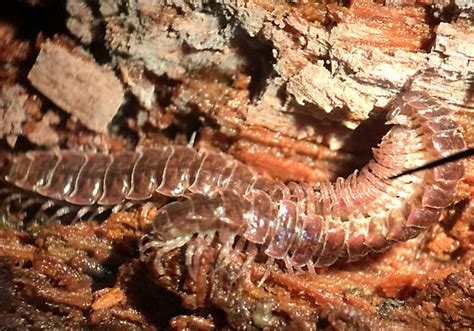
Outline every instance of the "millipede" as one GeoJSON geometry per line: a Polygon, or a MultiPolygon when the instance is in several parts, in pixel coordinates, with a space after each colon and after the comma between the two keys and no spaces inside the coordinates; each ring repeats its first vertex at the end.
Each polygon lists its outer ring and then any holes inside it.
{"type": "Polygon", "coordinates": [[[266,259],[266,271],[261,281],[265,280],[272,265],[277,261],[282,261],[288,271],[304,270],[315,272],[315,268],[326,267],[338,261],[357,261],[370,253],[385,251],[395,244],[413,238],[440,219],[442,211],[454,202],[457,184],[464,177],[464,164],[459,158],[418,172],[407,172],[407,170],[421,167],[434,160],[448,157],[454,153],[467,150],[460,125],[450,118],[453,112],[422,91],[405,91],[396,98],[394,108],[388,115],[388,122],[392,126],[373,153],[373,159],[364,167],[344,179],[312,185],[293,182],[285,183],[263,177],[251,168],[223,153],[182,146],[163,146],[135,152],[122,152],[114,154],[92,153],[65,150],[55,151],[33,151],[0,160],[1,178],[5,183],[22,191],[28,191],[45,200],[43,209],[55,205],[65,205],[55,214],[60,217],[76,206],[80,217],[93,207],[100,211],[126,205],[152,201],[157,195],[170,197],[176,200],[159,209],[152,221],[152,227],[139,247],[142,260],[151,261],[157,272],[163,272],[161,262],[166,252],[185,246],[185,263],[191,276],[196,277],[203,249],[215,240],[220,244],[216,265],[223,268],[238,253],[244,253],[243,271],[260,255],[266,259]]]}

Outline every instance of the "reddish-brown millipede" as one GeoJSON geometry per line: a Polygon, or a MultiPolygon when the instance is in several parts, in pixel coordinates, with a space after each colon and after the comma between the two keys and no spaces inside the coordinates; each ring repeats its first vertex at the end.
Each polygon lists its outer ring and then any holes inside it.
{"type": "Polygon", "coordinates": [[[171,146],[109,155],[97,153],[82,153],[71,151],[46,152],[36,151],[17,156],[3,165],[6,182],[22,189],[35,192],[54,201],[65,201],[71,204],[85,206],[96,205],[108,207],[129,202],[149,200],[153,194],[184,198],[160,209],[153,221],[153,229],[140,249],[143,257],[153,255],[156,267],[160,271],[160,260],[164,253],[187,244],[185,260],[191,276],[196,275],[203,247],[216,239],[222,244],[217,261],[221,266],[227,264],[234,251],[246,251],[245,267],[261,252],[268,258],[268,267],[276,260],[283,260],[289,270],[328,266],[339,260],[353,261],[360,259],[370,252],[384,251],[394,243],[410,239],[439,219],[441,210],[452,204],[457,183],[464,175],[463,161],[452,162],[420,173],[403,176],[392,180],[388,178],[404,170],[415,167],[465,148],[463,136],[457,123],[449,118],[450,111],[422,92],[406,92],[396,100],[397,108],[389,114],[389,123],[394,125],[374,152],[374,158],[362,170],[334,183],[322,183],[316,187],[292,182],[287,184],[263,178],[241,163],[223,154],[205,151],[196,152],[190,147],[171,146]]]}

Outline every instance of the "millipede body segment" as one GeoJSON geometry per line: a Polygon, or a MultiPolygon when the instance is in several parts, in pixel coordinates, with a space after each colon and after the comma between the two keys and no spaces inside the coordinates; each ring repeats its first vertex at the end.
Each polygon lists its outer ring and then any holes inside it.
{"type": "Polygon", "coordinates": [[[216,240],[221,244],[217,262],[225,266],[236,251],[246,251],[246,266],[260,253],[266,257],[270,266],[274,260],[282,260],[288,268],[309,268],[328,266],[339,260],[353,261],[360,259],[370,252],[384,251],[395,243],[408,240],[439,220],[441,211],[453,203],[456,186],[464,173],[463,161],[456,161],[431,169],[389,180],[392,175],[466,148],[463,136],[457,123],[450,119],[451,111],[441,106],[425,93],[408,91],[396,99],[396,107],[387,117],[393,126],[374,151],[374,157],[363,169],[333,183],[326,182],[315,186],[293,182],[285,183],[264,178],[245,165],[221,153],[202,151],[180,146],[167,146],[135,152],[124,152],[115,154],[85,153],[70,151],[45,152],[35,151],[20,155],[3,165],[5,175],[2,179],[12,185],[54,200],[82,206],[106,206],[151,200],[155,194],[180,198],[160,209],[153,221],[153,228],[140,248],[143,256],[153,256],[158,269],[163,253],[188,244],[185,259],[191,275],[195,275],[204,245],[216,240]]]}

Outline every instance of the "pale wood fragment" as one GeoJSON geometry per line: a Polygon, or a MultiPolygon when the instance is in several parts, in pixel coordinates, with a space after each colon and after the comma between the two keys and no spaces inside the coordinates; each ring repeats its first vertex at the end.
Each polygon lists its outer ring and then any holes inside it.
{"type": "Polygon", "coordinates": [[[100,132],[106,132],[108,124],[116,113],[122,103],[124,94],[121,84],[111,69],[100,66],[91,59],[52,41],[44,42],[34,65],[29,73],[28,78],[34,87],[65,111],[78,118],[83,125],[92,130],[100,132]]]}
{"type": "Polygon", "coordinates": [[[28,95],[24,88],[19,85],[10,86],[6,85],[0,88],[0,138],[21,134],[22,130],[22,124],[26,121],[25,104],[28,98],[28,95]]]}
{"type": "Polygon", "coordinates": [[[98,291],[94,293],[95,299],[91,306],[92,309],[95,310],[105,309],[118,304],[118,303],[124,299],[125,295],[124,291],[119,288],[115,287],[113,288],[105,288],[98,291]]]}

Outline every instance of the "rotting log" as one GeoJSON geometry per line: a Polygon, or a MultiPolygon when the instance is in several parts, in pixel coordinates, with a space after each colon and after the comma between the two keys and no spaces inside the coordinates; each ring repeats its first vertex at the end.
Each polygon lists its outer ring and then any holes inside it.
{"type": "MultiPolygon", "coordinates": [[[[49,1],[32,0],[22,7],[12,6],[19,23],[3,15],[0,21],[0,134],[2,150],[21,151],[39,146],[115,151],[171,142],[185,144],[193,132],[198,132],[196,145],[224,150],[270,177],[315,182],[344,174],[364,164],[385,130],[384,119],[394,97],[406,86],[424,90],[457,111],[456,119],[462,124],[467,144],[474,145],[474,42],[473,5],[466,1],[347,1],[339,4],[328,1],[166,1],[135,0],[109,1],[58,0],[52,7],[49,1]],[[28,23],[21,10],[53,12],[54,5],[66,8],[60,29],[47,33],[38,22],[31,22],[34,34],[23,33],[28,23]],[[426,82],[416,78],[416,72],[432,68],[442,76],[426,82]],[[47,77],[59,78],[58,84],[43,84],[47,77]],[[78,80],[92,88],[82,90],[78,80]]],[[[170,252],[165,261],[166,276],[157,278],[150,267],[138,262],[137,243],[142,234],[141,223],[146,222],[139,212],[113,214],[105,222],[91,221],[69,225],[48,222],[40,217],[27,224],[16,221],[14,212],[0,209],[0,288],[9,289],[0,293],[0,324],[21,328],[107,327],[239,328],[354,328],[361,329],[474,327],[473,284],[474,262],[473,202],[474,164],[470,159],[463,184],[459,188],[457,204],[447,212],[442,223],[424,236],[354,264],[332,266],[315,276],[274,271],[262,288],[256,286],[264,268],[256,263],[248,280],[233,282],[239,263],[213,273],[214,247],[208,247],[196,282],[187,276],[181,251],[170,252]]]]}

